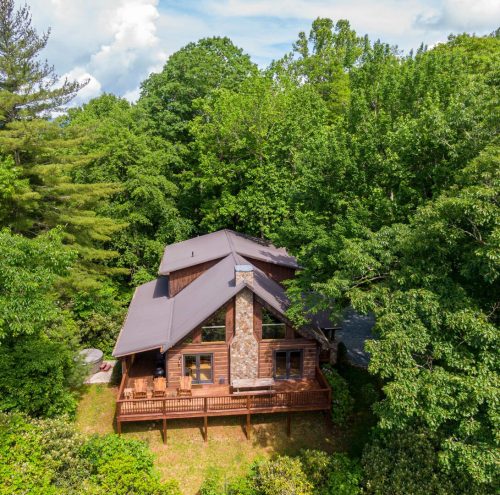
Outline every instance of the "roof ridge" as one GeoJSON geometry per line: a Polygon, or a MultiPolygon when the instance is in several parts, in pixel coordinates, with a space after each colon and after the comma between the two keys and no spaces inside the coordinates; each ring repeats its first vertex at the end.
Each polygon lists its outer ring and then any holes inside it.
{"type": "Polygon", "coordinates": [[[229,232],[228,229],[224,229],[224,232],[229,245],[230,249],[233,254],[237,252],[236,251],[234,245],[230,236],[228,233],[229,232]]]}

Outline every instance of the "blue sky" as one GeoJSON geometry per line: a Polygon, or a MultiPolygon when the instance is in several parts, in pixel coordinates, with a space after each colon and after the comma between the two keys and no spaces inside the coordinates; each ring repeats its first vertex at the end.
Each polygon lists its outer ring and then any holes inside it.
{"type": "Polygon", "coordinates": [[[300,31],[307,31],[315,17],[346,18],[359,34],[368,34],[371,39],[380,39],[398,47],[406,52],[419,46],[421,42],[430,45],[446,40],[448,34],[467,31],[482,34],[491,32],[500,25],[500,0],[494,0],[266,0],[75,0],[27,0],[32,9],[34,24],[41,32],[51,26],[51,36],[44,54],[60,75],[76,79],[90,78],[90,82],[74,102],[81,103],[105,91],[114,93],[132,100],[137,98],[140,84],[152,71],[160,71],[168,56],[189,42],[208,36],[228,36],[262,67],[290,50],[300,31]]]}

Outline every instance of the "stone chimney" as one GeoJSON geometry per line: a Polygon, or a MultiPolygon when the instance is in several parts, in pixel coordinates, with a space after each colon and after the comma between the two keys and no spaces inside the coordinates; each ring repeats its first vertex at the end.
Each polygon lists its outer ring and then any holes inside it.
{"type": "MultiPolygon", "coordinates": [[[[258,342],[254,335],[253,320],[253,292],[245,288],[235,296],[235,333],[231,344],[230,353],[231,380],[239,379],[258,378],[258,342]]],[[[235,265],[235,282],[236,286],[242,282],[245,282],[252,287],[254,275],[252,265],[235,265]]]]}
{"type": "Polygon", "coordinates": [[[235,284],[237,285],[242,282],[246,282],[249,285],[253,286],[253,281],[254,277],[253,266],[251,265],[235,265],[235,284]]]}

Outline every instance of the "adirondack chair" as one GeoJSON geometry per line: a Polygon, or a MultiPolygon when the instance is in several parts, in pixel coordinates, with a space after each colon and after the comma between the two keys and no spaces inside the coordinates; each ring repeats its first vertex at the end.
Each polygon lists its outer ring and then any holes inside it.
{"type": "Polygon", "coordinates": [[[180,379],[180,385],[178,389],[178,396],[181,396],[188,397],[192,396],[191,385],[192,387],[192,377],[190,376],[182,376],[180,379]]]}
{"type": "Polygon", "coordinates": [[[158,377],[154,379],[153,384],[153,397],[165,397],[166,395],[167,385],[167,381],[165,377],[158,377]]]}
{"type": "Polygon", "coordinates": [[[147,384],[145,379],[143,378],[138,378],[134,380],[134,389],[133,396],[134,394],[134,399],[146,399],[147,397],[147,384]]]}

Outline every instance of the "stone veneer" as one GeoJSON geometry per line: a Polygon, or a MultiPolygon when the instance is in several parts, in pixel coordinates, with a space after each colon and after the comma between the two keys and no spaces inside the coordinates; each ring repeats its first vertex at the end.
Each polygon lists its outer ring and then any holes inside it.
{"type": "MultiPolygon", "coordinates": [[[[258,378],[258,342],[254,335],[253,322],[253,292],[246,288],[235,296],[235,331],[230,350],[230,358],[231,380],[238,379],[258,378]]],[[[253,282],[253,270],[251,266],[247,265],[235,266],[235,279],[236,285],[244,281],[251,285],[253,282]]]]}

